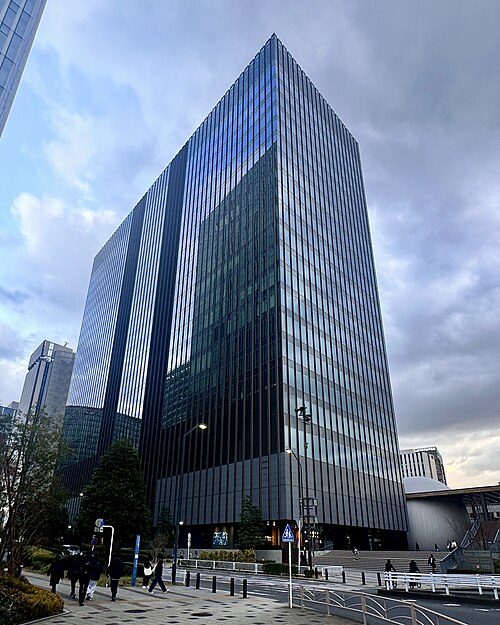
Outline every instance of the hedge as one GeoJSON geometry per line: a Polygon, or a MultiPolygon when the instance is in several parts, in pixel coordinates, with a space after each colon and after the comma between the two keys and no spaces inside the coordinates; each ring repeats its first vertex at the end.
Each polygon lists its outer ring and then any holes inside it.
{"type": "Polygon", "coordinates": [[[32,585],[27,579],[4,575],[0,575],[0,625],[16,625],[61,613],[64,605],[63,599],[56,594],[42,588],[32,585]]]}
{"type": "MultiPolygon", "coordinates": [[[[263,572],[267,574],[274,575],[289,575],[289,571],[288,564],[267,561],[263,565],[263,572]]],[[[292,564],[292,575],[297,575],[298,570],[297,565],[292,564]]]]}

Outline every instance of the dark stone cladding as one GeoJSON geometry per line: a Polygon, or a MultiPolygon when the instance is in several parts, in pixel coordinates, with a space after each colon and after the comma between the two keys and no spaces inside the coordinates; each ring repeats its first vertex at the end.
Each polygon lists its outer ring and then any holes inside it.
{"type": "Polygon", "coordinates": [[[154,496],[158,455],[155,451],[161,439],[161,421],[165,376],[166,372],[171,328],[177,262],[188,151],[187,143],[171,162],[166,203],[166,213],[164,221],[156,297],[151,336],[152,336],[144,399],[142,425],[140,441],[140,454],[143,459],[143,466],[145,474],[148,500],[151,502],[154,496]]]}

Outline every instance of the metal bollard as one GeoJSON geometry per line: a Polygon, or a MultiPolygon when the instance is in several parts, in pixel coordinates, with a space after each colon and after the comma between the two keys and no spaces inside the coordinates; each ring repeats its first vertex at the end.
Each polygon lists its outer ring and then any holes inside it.
{"type": "Polygon", "coordinates": [[[319,577],[319,572],[317,567],[315,567],[315,578],[318,579],[319,577]]]}
{"type": "Polygon", "coordinates": [[[248,594],[247,589],[247,581],[245,578],[243,581],[243,598],[247,598],[248,594]]]}
{"type": "Polygon", "coordinates": [[[328,581],[328,570],[326,567],[324,570],[325,576],[325,580],[328,581]]]}
{"type": "Polygon", "coordinates": [[[377,572],[377,576],[378,586],[382,586],[381,577],[381,576],[380,572],[377,572]]]}
{"type": "Polygon", "coordinates": [[[361,573],[362,585],[366,585],[365,573],[363,572],[361,573]]]}
{"type": "Polygon", "coordinates": [[[196,576],[196,586],[195,586],[198,591],[200,588],[200,577],[201,577],[200,573],[197,573],[196,576]]]}
{"type": "Polygon", "coordinates": [[[212,578],[212,593],[216,593],[216,577],[215,574],[212,578]]]}
{"type": "Polygon", "coordinates": [[[346,583],[346,578],[345,571],[342,571],[342,583],[346,583]]]}
{"type": "Polygon", "coordinates": [[[235,582],[234,578],[230,578],[230,596],[234,596],[235,592],[235,582]]]}
{"type": "Polygon", "coordinates": [[[188,587],[190,586],[190,571],[187,571],[185,577],[185,586],[188,587]]]}

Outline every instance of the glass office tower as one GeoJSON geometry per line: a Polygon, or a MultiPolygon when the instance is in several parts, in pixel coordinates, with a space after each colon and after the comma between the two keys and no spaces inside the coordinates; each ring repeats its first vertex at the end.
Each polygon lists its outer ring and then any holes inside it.
{"type": "Polygon", "coordinates": [[[274,34],[95,258],[66,415],[66,433],[81,442],[66,475],[75,494],[88,479],[96,458],[118,437],[129,436],[138,443],[145,467],[150,502],[156,516],[165,507],[192,533],[194,546],[233,545],[243,497],[249,495],[267,521],[269,543],[278,545],[284,525],[306,515],[316,525],[317,541],[368,548],[379,541],[386,547],[405,544],[406,508],[399,466],[399,452],[358,144],[274,34]],[[203,433],[195,427],[200,422],[209,425],[203,433]]]}
{"type": "Polygon", "coordinates": [[[0,0],[0,137],[2,133],[16,93],[42,14],[46,4],[46,0],[0,0]]]}

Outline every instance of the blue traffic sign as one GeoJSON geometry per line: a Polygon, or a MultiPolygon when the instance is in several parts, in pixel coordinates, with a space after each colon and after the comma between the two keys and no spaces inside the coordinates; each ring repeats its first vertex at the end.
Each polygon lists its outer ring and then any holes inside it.
{"type": "Polygon", "coordinates": [[[282,542],[287,542],[291,543],[295,541],[295,538],[289,524],[287,524],[283,533],[282,538],[282,542]]]}

